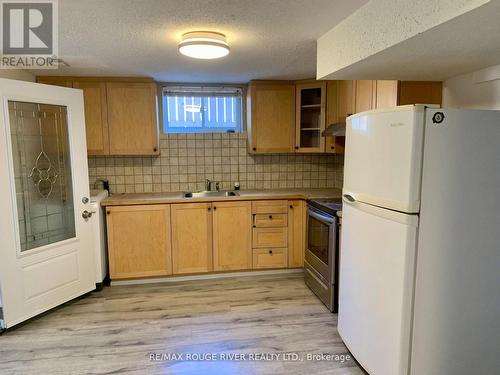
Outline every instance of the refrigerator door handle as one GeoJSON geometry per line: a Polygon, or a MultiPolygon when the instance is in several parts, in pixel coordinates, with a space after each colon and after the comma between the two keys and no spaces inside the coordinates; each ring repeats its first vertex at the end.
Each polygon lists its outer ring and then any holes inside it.
{"type": "Polygon", "coordinates": [[[350,202],[355,202],[356,200],[353,196],[348,194],[344,194],[343,197],[350,202]]]}

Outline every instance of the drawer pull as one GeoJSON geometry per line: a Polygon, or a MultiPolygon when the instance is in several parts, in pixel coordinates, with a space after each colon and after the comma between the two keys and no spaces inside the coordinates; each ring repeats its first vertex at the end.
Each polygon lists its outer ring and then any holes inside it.
{"type": "Polygon", "coordinates": [[[269,215],[269,219],[272,219],[274,217],[271,215],[269,215]]]}
{"type": "Polygon", "coordinates": [[[272,256],[273,252],[272,250],[271,250],[269,250],[269,254],[271,254],[272,256]]]}

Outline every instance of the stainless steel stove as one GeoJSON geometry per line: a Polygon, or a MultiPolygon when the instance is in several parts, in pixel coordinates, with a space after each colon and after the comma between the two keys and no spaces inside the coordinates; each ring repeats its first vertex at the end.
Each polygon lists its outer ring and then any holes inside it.
{"type": "Polygon", "coordinates": [[[339,222],[337,213],[342,210],[342,200],[340,199],[314,199],[308,201],[307,218],[307,242],[304,266],[305,283],[332,312],[337,312],[338,308],[338,286],[339,222]]]}
{"type": "Polygon", "coordinates": [[[333,215],[337,215],[337,211],[342,211],[342,200],[341,198],[338,198],[334,199],[313,199],[308,201],[308,204],[313,207],[330,214],[333,215]]]}

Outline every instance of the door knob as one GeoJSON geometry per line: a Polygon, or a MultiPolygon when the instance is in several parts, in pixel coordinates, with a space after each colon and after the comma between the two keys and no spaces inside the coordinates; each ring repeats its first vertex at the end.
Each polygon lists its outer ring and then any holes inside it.
{"type": "Polygon", "coordinates": [[[92,214],[92,213],[86,210],[82,212],[82,216],[84,219],[88,219],[91,218],[92,214]]]}

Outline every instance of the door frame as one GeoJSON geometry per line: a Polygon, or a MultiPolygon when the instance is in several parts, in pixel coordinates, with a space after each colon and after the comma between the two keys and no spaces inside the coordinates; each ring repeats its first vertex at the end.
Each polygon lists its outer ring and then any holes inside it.
{"type": "MultiPolygon", "coordinates": [[[[6,79],[0,79],[0,176],[9,177],[0,182],[0,196],[7,197],[0,205],[7,213],[0,216],[0,223],[3,245],[0,251],[0,307],[2,311],[0,318],[0,328],[8,328],[88,292],[95,289],[94,270],[94,255],[92,249],[92,230],[90,222],[85,222],[81,215],[84,210],[90,211],[90,200],[86,203],[82,202],[82,197],[89,197],[89,187],[84,115],[83,108],[83,95],[81,90],[6,79]],[[73,202],[73,211],[75,223],[75,237],[21,252],[16,194],[14,176],[14,170],[8,101],[14,101],[65,106],[67,111],[68,156],[70,160],[73,202]],[[40,299],[27,306],[26,302],[22,270],[56,258],[70,255],[74,254],[78,271],[78,279],[66,286],[66,289],[48,298],[45,304],[42,300],[44,295],[54,290],[47,290],[39,295],[34,296],[33,299],[40,299]],[[11,282],[17,287],[12,291],[11,282]],[[89,269],[88,275],[81,271],[89,269]]],[[[56,275],[49,275],[56,280],[56,275]]]]}

